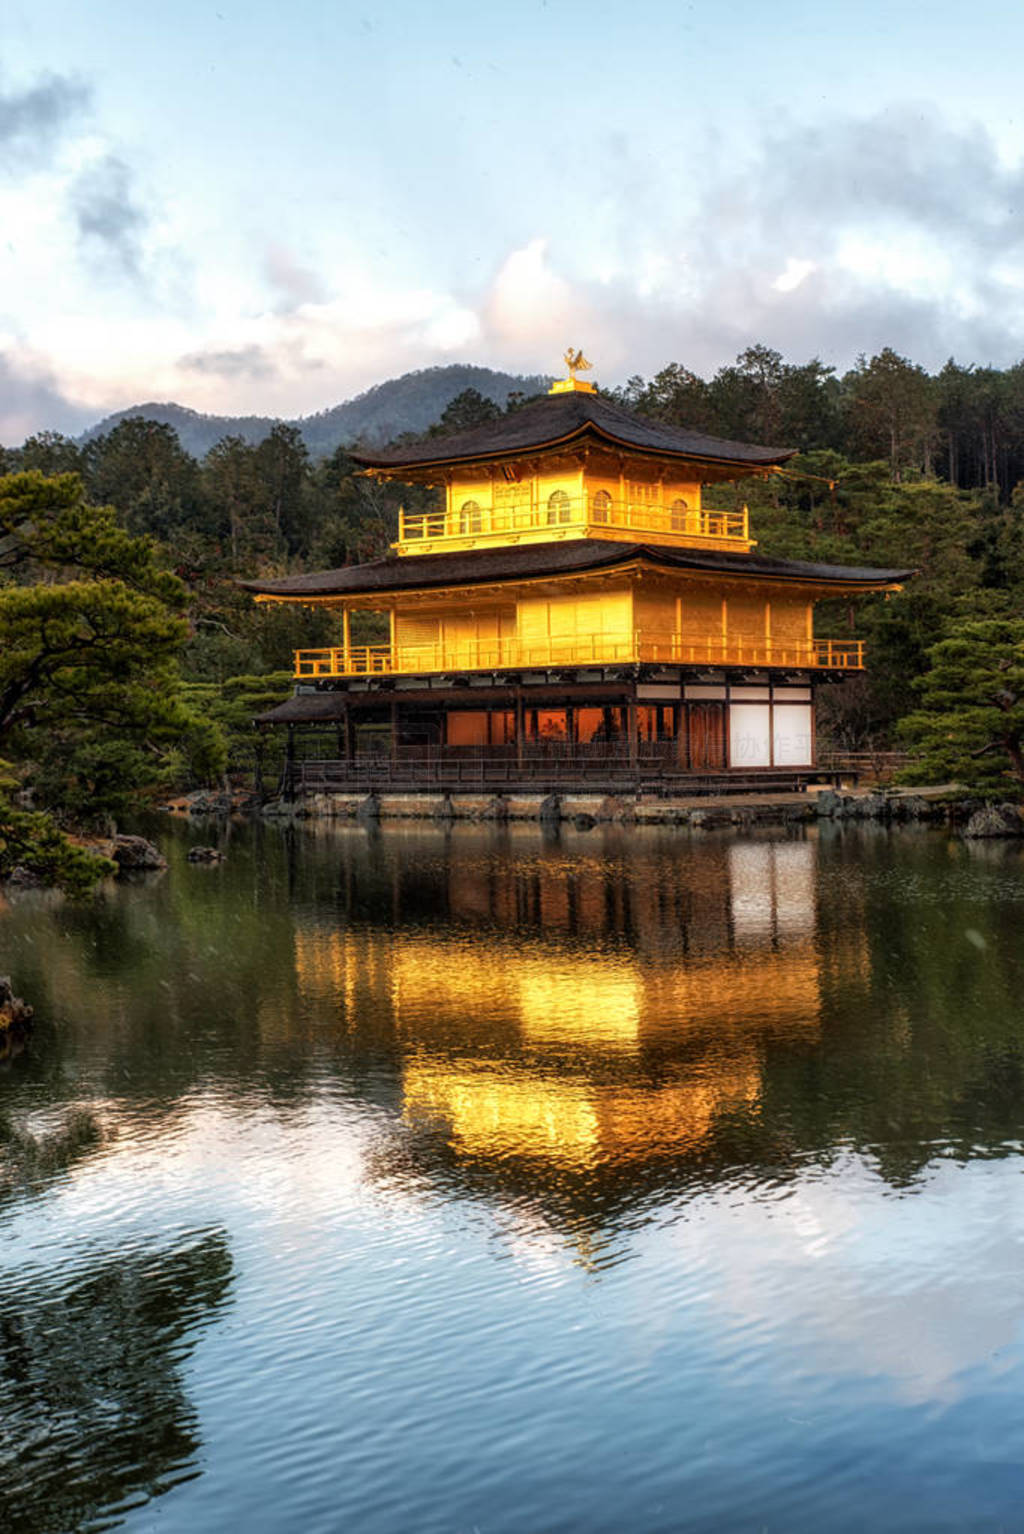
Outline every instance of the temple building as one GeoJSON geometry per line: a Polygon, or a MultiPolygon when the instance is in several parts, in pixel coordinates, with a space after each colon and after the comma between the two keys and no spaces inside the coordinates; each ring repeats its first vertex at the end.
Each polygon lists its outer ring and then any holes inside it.
{"type": "Polygon", "coordinates": [[[388,556],[363,565],[245,584],[258,600],[329,608],[338,615],[335,645],[295,653],[295,696],[256,721],[261,729],[287,729],[286,789],[393,787],[684,788],[729,779],[798,784],[814,772],[814,687],[862,671],[863,643],[815,636],[812,611],[818,598],[897,589],[911,571],[810,564],[759,555],[746,510],[714,509],[717,485],[777,470],[795,450],[729,442],[642,418],[603,397],[572,370],[545,398],[490,423],[454,435],[354,456],[364,472],[378,479],[434,487],[444,499],[435,512],[400,514],[397,540],[388,556]],[[384,615],[388,639],[375,645],[354,642],[353,617],[365,613],[384,615]]]}

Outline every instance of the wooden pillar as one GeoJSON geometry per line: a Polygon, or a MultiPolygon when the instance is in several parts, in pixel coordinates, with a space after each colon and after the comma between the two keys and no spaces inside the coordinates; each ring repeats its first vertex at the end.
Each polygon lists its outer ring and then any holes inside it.
{"type": "Polygon", "coordinates": [[[349,674],[351,670],[351,648],[350,615],[346,606],[342,611],[342,631],[343,667],[345,674],[349,674]]]}
{"type": "Polygon", "coordinates": [[[628,760],[631,768],[636,768],[638,757],[637,729],[638,725],[637,706],[635,698],[630,698],[627,708],[628,760]]]}
{"type": "Polygon", "coordinates": [[[343,750],[343,758],[347,763],[351,763],[354,757],[354,733],[350,710],[346,705],[344,710],[342,728],[343,750]]]}
{"type": "Polygon", "coordinates": [[[392,764],[397,761],[398,735],[398,705],[396,700],[392,699],[390,707],[391,733],[391,750],[390,752],[392,764]]]}
{"type": "Polygon", "coordinates": [[[815,681],[814,677],[809,677],[810,703],[810,724],[811,728],[810,755],[811,765],[817,765],[816,717],[816,703],[815,696],[816,692],[815,681]]]}
{"type": "Polygon", "coordinates": [[[517,767],[522,769],[524,758],[524,713],[523,700],[521,688],[517,688],[515,697],[516,713],[516,724],[515,728],[516,738],[517,767]]]}

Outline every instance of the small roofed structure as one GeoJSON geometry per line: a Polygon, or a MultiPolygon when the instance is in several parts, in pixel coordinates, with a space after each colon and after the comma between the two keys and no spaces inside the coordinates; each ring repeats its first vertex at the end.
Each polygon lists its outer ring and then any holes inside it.
{"type": "Polygon", "coordinates": [[[289,731],[289,786],[499,786],[684,788],[688,783],[804,782],[815,768],[813,694],[818,681],[859,673],[865,664],[861,641],[815,636],[812,609],[820,597],[896,589],[913,571],[836,566],[770,558],[757,553],[746,509],[717,509],[704,499],[720,483],[775,471],[795,450],[735,443],[644,419],[601,396],[572,372],[549,396],[470,431],[355,456],[366,475],[437,488],[437,510],[401,515],[390,555],[360,566],[244,584],[260,601],[306,604],[338,613],[337,644],[295,654],[296,696],[256,722],[289,731]],[[351,618],[366,611],[387,615],[387,642],[355,643],[351,618]],[[321,736],[317,762],[302,761],[296,737],[321,736]]]}

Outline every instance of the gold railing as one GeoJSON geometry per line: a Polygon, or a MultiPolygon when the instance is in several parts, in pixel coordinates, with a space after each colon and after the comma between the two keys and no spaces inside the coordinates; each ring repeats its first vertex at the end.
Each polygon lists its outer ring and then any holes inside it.
{"type": "Polygon", "coordinates": [[[567,497],[556,507],[533,503],[528,499],[515,505],[466,511],[411,513],[400,510],[398,544],[497,538],[515,539],[525,534],[557,534],[561,531],[589,529],[597,536],[605,529],[688,538],[749,543],[749,516],[747,506],[738,511],[703,509],[674,510],[666,503],[611,502],[602,505],[592,496],[567,497]]]}
{"type": "Polygon", "coordinates": [[[843,671],[864,669],[863,641],[821,639],[791,643],[716,636],[697,640],[677,635],[654,636],[641,634],[620,641],[599,634],[532,645],[513,639],[461,643],[453,645],[401,645],[393,652],[390,646],[334,647],[296,651],[295,677],[301,680],[379,674],[426,674],[481,670],[644,662],[706,666],[762,666],[843,671]]]}

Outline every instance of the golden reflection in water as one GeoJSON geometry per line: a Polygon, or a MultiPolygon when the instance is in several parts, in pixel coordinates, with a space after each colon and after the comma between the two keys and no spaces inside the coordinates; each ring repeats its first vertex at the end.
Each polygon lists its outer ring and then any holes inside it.
{"type": "Polygon", "coordinates": [[[732,1061],[711,1080],[641,1088],[617,1083],[594,1083],[584,1078],[518,1069],[508,1059],[492,1065],[413,1060],[405,1068],[403,1080],[404,1115],[409,1122],[443,1120],[457,1149],[475,1157],[546,1159],[562,1164],[646,1159],[659,1154],[677,1154],[695,1146],[707,1135],[717,1111],[757,1100],[761,1074],[753,1057],[744,1062],[732,1061]]]}
{"type": "Polygon", "coordinates": [[[721,1112],[755,1110],[761,1090],[763,1050],[773,1038],[816,1038],[821,1005],[822,955],[816,919],[814,846],[808,842],[717,843],[703,855],[640,862],[554,861],[537,869],[450,862],[438,925],[401,930],[299,928],[296,934],[296,969],[303,992],[331,993],[349,1020],[359,1015],[361,996],[387,1015],[402,1058],[402,1113],[408,1124],[442,1125],[455,1152],[472,1158],[540,1158],[560,1167],[600,1160],[633,1162],[691,1150],[707,1138],[721,1112]]]}

